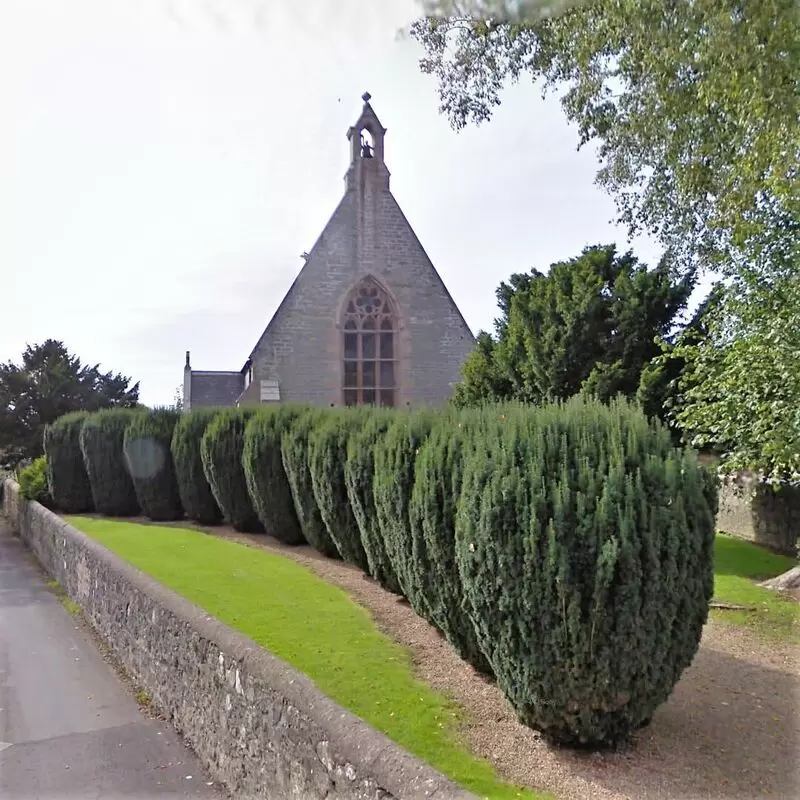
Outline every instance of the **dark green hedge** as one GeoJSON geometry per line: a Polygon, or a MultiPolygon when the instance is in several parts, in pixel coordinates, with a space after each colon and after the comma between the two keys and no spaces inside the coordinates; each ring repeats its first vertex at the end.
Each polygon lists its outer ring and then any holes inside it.
{"type": "Polygon", "coordinates": [[[245,431],[248,422],[254,417],[256,409],[222,409],[207,427],[201,441],[201,456],[205,475],[213,495],[227,522],[237,531],[254,533],[263,532],[263,527],[253,507],[248,492],[242,461],[245,431]]]}
{"type": "Polygon", "coordinates": [[[171,440],[180,415],[178,410],[166,408],[140,412],[125,430],[123,447],[126,461],[140,507],[144,515],[155,521],[179,520],[185,516],[181,500],[171,452],[171,440]]]}
{"type": "Polygon", "coordinates": [[[340,558],[339,552],[329,533],[320,513],[314,494],[309,463],[308,439],[314,427],[326,419],[327,412],[319,410],[309,410],[293,421],[291,425],[283,432],[281,440],[281,450],[284,467],[290,487],[296,513],[301,530],[306,541],[323,555],[333,558],[340,558]]]}
{"type": "Polygon", "coordinates": [[[61,417],[44,429],[44,448],[47,459],[47,474],[50,493],[55,507],[67,514],[79,514],[94,510],[91,487],[80,445],[80,432],[84,422],[88,416],[88,412],[74,412],[61,417]]]}
{"type": "Polygon", "coordinates": [[[388,556],[378,521],[374,498],[374,450],[395,418],[395,412],[385,409],[375,409],[360,429],[351,432],[347,447],[347,456],[345,464],[345,482],[349,504],[358,528],[362,545],[365,551],[369,574],[386,589],[396,594],[402,594],[400,586],[388,556]]]}
{"type": "Polygon", "coordinates": [[[407,567],[416,575],[413,584],[424,597],[431,622],[440,630],[462,658],[482,673],[491,674],[489,663],[480,648],[472,621],[463,606],[463,590],[455,558],[455,528],[457,504],[461,494],[464,461],[476,440],[483,415],[479,412],[464,411],[457,415],[443,416],[434,426],[415,458],[413,488],[409,505],[410,559],[407,567]]]}
{"type": "Polygon", "coordinates": [[[213,495],[204,471],[201,453],[201,441],[207,427],[218,414],[218,410],[201,408],[181,415],[175,427],[171,442],[171,450],[180,498],[187,517],[203,525],[219,525],[222,521],[222,513],[213,495]]]}
{"type": "Polygon", "coordinates": [[[417,412],[398,414],[383,436],[377,440],[374,451],[375,466],[373,491],[379,529],[388,558],[403,593],[417,613],[431,621],[430,606],[421,586],[414,561],[419,556],[412,551],[409,515],[409,507],[414,481],[415,461],[418,453],[437,418],[437,413],[431,409],[417,412]]]}
{"type": "Polygon", "coordinates": [[[133,483],[125,460],[123,448],[125,429],[141,411],[136,409],[109,409],[89,414],[80,431],[80,444],[86,470],[91,485],[94,509],[99,513],[108,516],[136,516],[140,510],[133,483]]]}
{"type": "Polygon", "coordinates": [[[242,461],[250,500],[266,533],[289,545],[301,545],[305,540],[297,515],[289,481],[284,468],[281,450],[281,436],[302,413],[301,407],[282,405],[259,410],[249,422],[245,431],[242,461]]]}
{"type": "Polygon", "coordinates": [[[640,410],[620,403],[608,406],[578,401],[536,409],[486,409],[487,420],[466,461],[456,521],[456,556],[467,611],[498,683],[525,724],[541,731],[549,740],[572,745],[613,745],[628,738],[631,732],[647,724],[696,653],[713,589],[714,517],[706,499],[701,471],[695,457],[672,449],[667,430],[649,422],[640,410]]]}
{"type": "Polygon", "coordinates": [[[326,415],[325,419],[315,426],[309,436],[309,466],[316,503],[331,539],[344,560],[359,567],[365,571],[369,569],[366,555],[361,541],[359,528],[348,499],[344,470],[347,454],[348,441],[354,432],[362,428],[370,412],[368,409],[341,409],[326,415]]]}

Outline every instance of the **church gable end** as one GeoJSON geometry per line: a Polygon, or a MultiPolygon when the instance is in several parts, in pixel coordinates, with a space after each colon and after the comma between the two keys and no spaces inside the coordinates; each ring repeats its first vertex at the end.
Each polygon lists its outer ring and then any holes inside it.
{"type": "Polygon", "coordinates": [[[352,160],[345,176],[345,195],[309,254],[305,263],[252,352],[246,368],[247,386],[239,401],[241,406],[269,401],[294,401],[326,406],[377,403],[402,407],[446,402],[459,379],[463,362],[474,346],[474,337],[389,189],[390,175],[384,160],[385,132],[366,96],[360,119],[347,132],[352,160]]]}

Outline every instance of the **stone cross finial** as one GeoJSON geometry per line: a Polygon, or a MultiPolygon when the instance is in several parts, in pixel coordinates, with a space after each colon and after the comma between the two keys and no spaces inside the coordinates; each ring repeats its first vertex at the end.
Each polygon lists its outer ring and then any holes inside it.
{"type": "Polygon", "coordinates": [[[371,98],[371,96],[369,92],[365,92],[362,96],[362,100],[363,99],[365,103],[368,103],[371,98]]]}

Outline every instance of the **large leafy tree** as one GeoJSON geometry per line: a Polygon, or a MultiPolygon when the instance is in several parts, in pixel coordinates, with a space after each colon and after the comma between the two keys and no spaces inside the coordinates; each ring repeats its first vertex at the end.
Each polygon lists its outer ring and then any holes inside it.
{"type": "Polygon", "coordinates": [[[568,118],[578,126],[581,146],[593,140],[599,145],[599,183],[615,197],[621,217],[634,233],[644,229],[659,236],[674,254],[729,270],[741,256],[779,247],[797,252],[798,242],[790,222],[800,219],[800,142],[798,74],[800,67],[800,11],[795,0],[595,0],[577,3],[426,3],[444,13],[416,21],[410,32],[425,48],[422,70],[437,77],[442,108],[456,128],[489,120],[505,83],[528,75],[548,90],[562,90],[562,104],[568,118]],[[501,15],[505,8],[521,6],[542,12],[528,21],[510,21],[501,15]],[[479,18],[469,12],[478,10],[496,16],[479,18]]]}
{"type": "Polygon", "coordinates": [[[494,399],[515,399],[532,402],[567,398],[582,392],[607,400],[619,394],[635,397],[644,370],[661,351],[657,340],[670,340],[695,283],[692,275],[678,275],[665,257],[654,270],[649,269],[630,253],[618,254],[614,245],[586,247],[578,257],[551,265],[546,274],[533,269],[529,274],[514,275],[496,291],[501,315],[495,322],[494,336],[482,331],[478,338],[478,345],[464,365],[463,379],[455,391],[455,403],[466,405],[494,399]]]}
{"type": "Polygon", "coordinates": [[[549,90],[559,90],[566,117],[578,127],[581,145],[596,143],[599,162],[598,183],[615,198],[620,218],[634,234],[644,230],[657,236],[685,268],[696,266],[718,270],[726,279],[705,322],[707,336],[683,341],[648,379],[645,394],[660,382],[684,401],[674,417],[698,445],[716,445],[728,467],[755,469],[776,480],[798,474],[800,388],[796,331],[800,328],[800,7],[794,0],[525,0],[521,2],[428,0],[424,5],[429,15],[413,24],[411,33],[426,49],[421,68],[437,78],[442,109],[456,129],[487,121],[499,103],[503,85],[527,75],[549,90]]]}
{"type": "Polygon", "coordinates": [[[20,365],[10,362],[0,365],[0,462],[13,468],[22,461],[40,456],[43,451],[43,434],[45,426],[64,414],[82,410],[91,411],[114,407],[134,407],[138,405],[139,384],[130,385],[131,379],[118,373],[102,372],[98,365],[91,366],[82,364],[79,358],[70,354],[62,342],[50,339],[42,343],[25,347],[20,365]]]}

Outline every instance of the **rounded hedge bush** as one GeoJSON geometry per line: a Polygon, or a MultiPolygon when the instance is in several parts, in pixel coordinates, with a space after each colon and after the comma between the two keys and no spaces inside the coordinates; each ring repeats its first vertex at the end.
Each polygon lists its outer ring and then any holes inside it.
{"type": "Polygon", "coordinates": [[[358,527],[361,541],[366,556],[369,574],[384,588],[396,594],[403,594],[388,555],[378,521],[374,497],[374,449],[396,417],[395,411],[380,408],[374,410],[360,429],[353,432],[348,441],[345,468],[345,482],[349,504],[358,527]]]}
{"type": "Polygon", "coordinates": [[[370,413],[370,409],[341,409],[329,413],[310,433],[308,442],[309,464],[313,490],[317,505],[328,532],[343,560],[356,566],[367,572],[370,567],[362,544],[358,525],[349,502],[345,481],[344,466],[346,461],[348,441],[355,432],[362,428],[370,413]]]}
{"type": "Polygon", "coordinates": [[[376,443],[374,452],[375,466],[373,491],[378,524],[384,547],[402,592],[417,613],[432,622],[430,608],[423,590],[414,560],[425,556],[412,552],[412,539],[410,530],[409,507],[414,481],[415,462],[419,451],[437,419],[437,411],[427,410],[397,414],[386,432],[376,443]]]}
{"type": "Polygon", "coordinates": [[[484,409],[485,419],[466,460],[456,520],[456,556],[466,608],[498,684],[513,705],[520,720],[556,743],[575,745],[615,745],[649,722],[697,651],[713,588],[714,517],[706,496],[701,469],[694,455],[673,449],[668,432],[632,406],[574,401],[536,409],[484,409]]]}
{"type": "Polygon", "coordinates": [[[261,533],[263,529],[249,497],[242,461],[245,430],[248,423],[256,413],[255,409],[230,408],[221,410],[207,427],[201,440],[201,455],[205,476],[214,497],[226,521],[239,532],[261,533]]]}
{"type": "Polygon", "coordinates": [[[47,468],[47,456],[43,455],[34,460],[27,466],[20,470],[17,477],[22,497],[29,501],[35,501],[48,508],[53,508],[53,500],[48,485],[47,468]]]}
{"type": "Polygon", "coordinates": [[[286,544],[293,545],[302,545],[305,541],[296,512],[290,484],[284,467],[281,450],[281,437],[303,410],[297,406],[281,405],[274,407],[262,409],[252,417],[245,430],[242,461],[249,496],[254,509],[266,533],[286,544]]]}
{"type": "Polygon", "coordinates": [[[143,514],[153,520],[162,521],[183,519],[184,514],[171,453],[171,440],[180,415],[178,410],[166,408],[159,408],[138,414],[125,430],[123,446],[127,466],[132,479],[139,504],[143,514]]]}
{"type": "Polygon", "coordinates": [[[140,510],[133,483],[124,456],[124,433],[129,424],[142,412],[138,409],[117,408],[99,411],[89,415],[82,426],[79,438],[85,466],[91,487],[94,508],[98,513],[108,516],[136,516],[140,510]]]}
{"type": "Polygon", "coordinates": [[[491,668],[479,645],[473,624],[463,605],[463,589],[455,558],[455,525],[457,505],[461,490],[464,461],[475,438],[474,428],[482,418],[479,413],[466,411],[456,415],[443,416],[433,427],[415,459],[414,480],[409,506],[409,524],[411,559],[408,567],[416,574],[413,584],[424,597],[430,619],[464,660],[482,673],[491,675],[491,668]]]}
{"type": "Polygon", "coordinates": [[[218,409],[202,408],[181,415],[175,427],[171,441],[171,450],[181,504],[188,518],[204,525],[219,525],[222,520],[222,513],[213,495],[204,471],[201,453],[201,441],[207,427],[218,414],[218,409]]]}
{"type": "Polygon", "coordinates": [[[292,422],[288,429],[283,432],[281,440],[281,450],[284,467],[290,488],[298,521],[305,540],[323,555],[333,558],[340,558],[339,552],[329,533],[320,513],[314,494],[309,463],[309,454],[308,441],[311,431],[325,419],[327,412],[319,410],[308,410],[292,422]]]}
{"type": "Polygon", "coordinates": [[[80,445],[80,432],[84,422],[88,416],[88,412],[74,412],[64,415],[45,427],[44,436],[44,450],[47,457],[47,475],[50,494],[55,507],[67,514],[79,514],[94,510],[91,487],[87,473],[80,445]]]}

